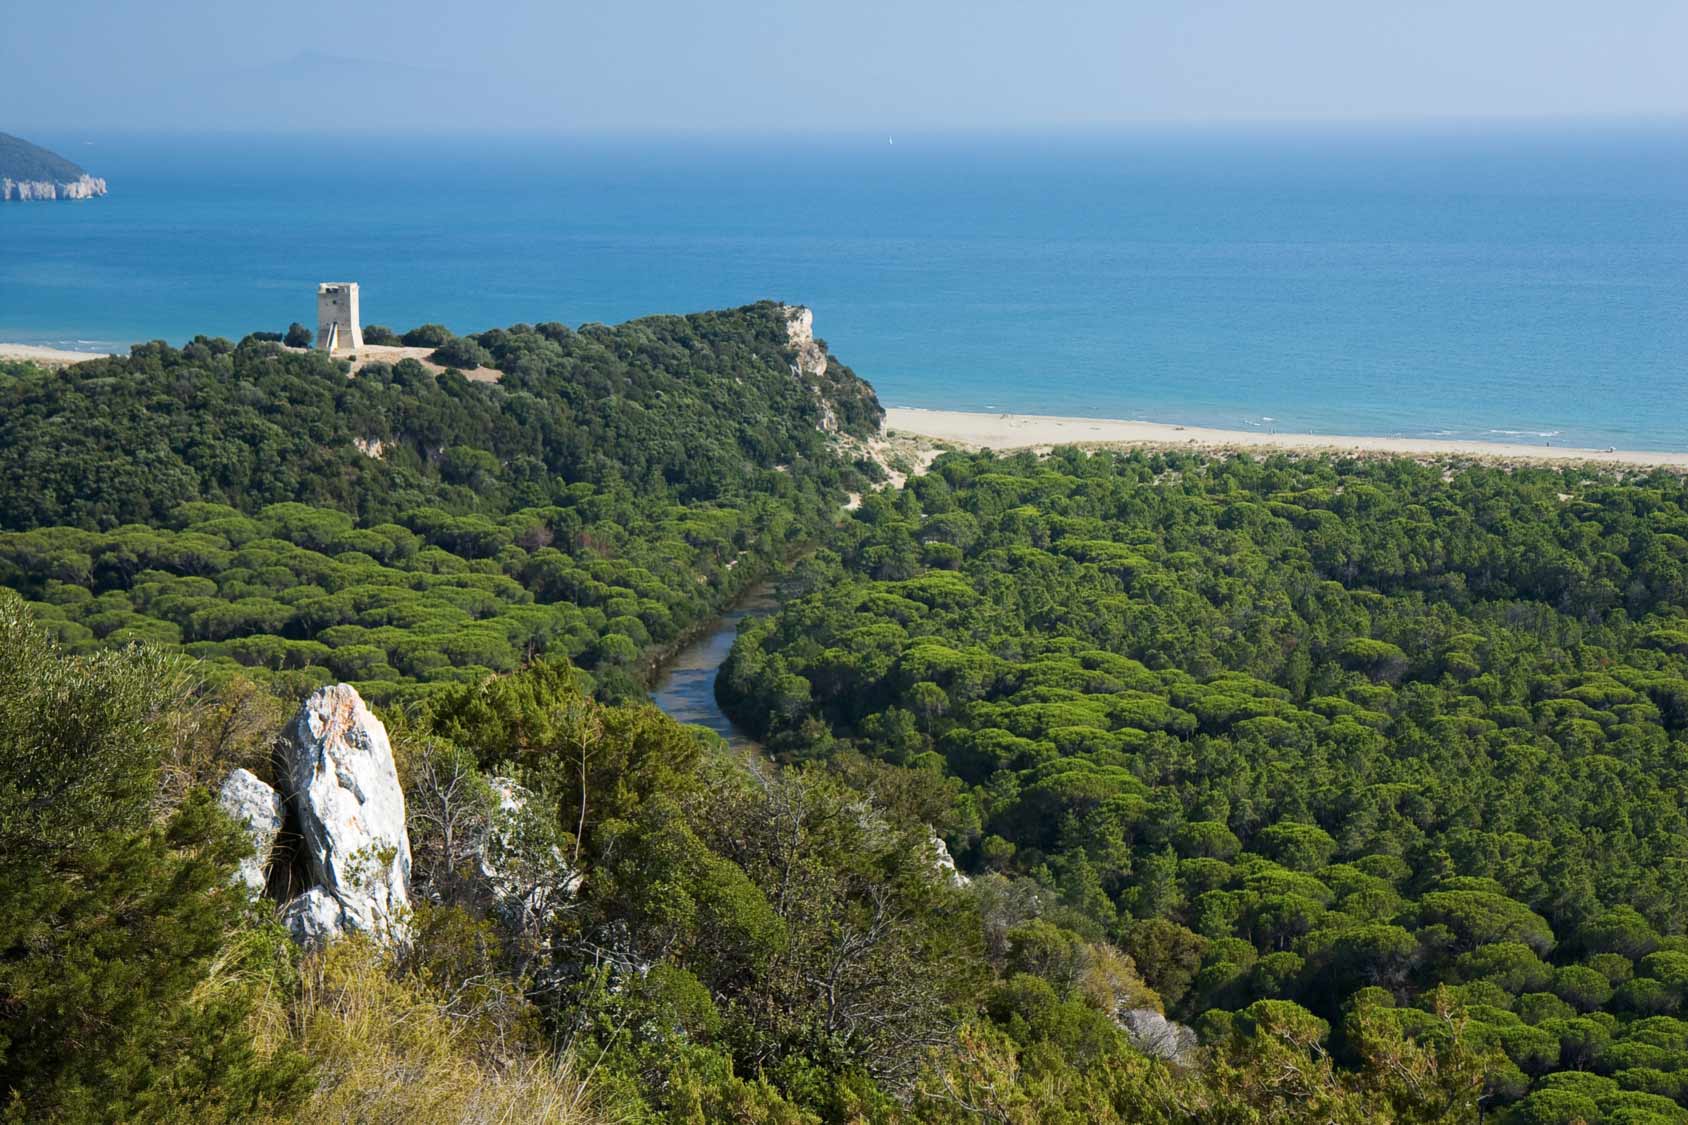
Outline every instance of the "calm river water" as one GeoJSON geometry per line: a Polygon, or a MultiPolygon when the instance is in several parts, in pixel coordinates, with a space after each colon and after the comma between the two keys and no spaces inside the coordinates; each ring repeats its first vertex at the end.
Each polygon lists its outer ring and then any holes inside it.
{"type": "Polygon", "coordinates": [[[718,670],[727,657],[736,638],[740,622],[746,618],[766,614],[779,606],[772,589],[756,586],[735,607],[720,618],[712,629],[682,650],[663,669],[651,694],[652,702],[679,722],[704,726],[718,733],[736,748],[755,749],[758,744],[732,722],[719,706],[715,698],[714,683],[718,670]]]}

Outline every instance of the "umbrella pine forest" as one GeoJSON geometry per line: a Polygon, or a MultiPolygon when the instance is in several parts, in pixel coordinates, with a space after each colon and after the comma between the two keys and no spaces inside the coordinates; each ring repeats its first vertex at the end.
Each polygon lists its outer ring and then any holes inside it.
{"type": "Polygon", "coordinates": [[[61,370],[0,362],[0,1119],[8,1121],[464,1121],[838,1123],[1688,1123],[1688,481],[1661,471],[1151,451],[943,452],[916,474],[881,442],[875,392],[833,356],[794,345],[783,306],[765,304],[609,326],[517,325],[468,337],[418,328],[435,361],[347,366],[266,336],[152,346],[61,370]],[[276,783],[276,740],[307,694],[337,681],[354,685],[390,733],[412,858],[405,940],[299,948],[267,898],[250,899],[234,876],[252,846],[213,795],[233,768],[276,783]],[[751,754],[658,712],[646,695],[661,664],[763,585],[779,606],[744,622],[715,686],[722,708],[761,745],[751,754]],[[533,798],[512,812],[508,778],[533,798]]]}

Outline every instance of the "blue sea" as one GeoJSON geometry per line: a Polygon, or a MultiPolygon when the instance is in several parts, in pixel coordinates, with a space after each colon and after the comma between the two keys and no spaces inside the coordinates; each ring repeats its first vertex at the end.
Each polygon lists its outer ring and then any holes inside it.
{"type": "Polygon", "coordinates": [[[1483,438],[1652,449],[1688,450],[1688,125],[1587,125],[1149,130],[1052,135],[732,138],[33,136],[109,180],[111,196],[84,204],[0,204],[0,340],[94,349],[311,323],[318,280],[358,280],[365,321],[398,328],[435,320],[461,331],[552,319],[574,324],[735,305],[767,297],[814,307],[817,332],[892,405],[1150,419],[1188,424],[1318,432],[1483,438]]]}

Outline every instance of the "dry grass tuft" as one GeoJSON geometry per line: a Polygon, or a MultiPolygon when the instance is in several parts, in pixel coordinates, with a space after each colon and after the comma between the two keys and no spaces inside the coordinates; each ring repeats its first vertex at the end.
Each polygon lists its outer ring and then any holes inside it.
{"type": "MultiPolygon", "coordinates": [[[[593,1107],[591,1094],[568,1054],[544,1057],[530,1054],[500,1061],[483,1058],[427,985],[413,978],[395,978],[389,957],[368,942],[347,938],[305,958],[298,995],[288,1015],[291,1043],[315,1063],[316,1088],[296,1119],[316,1123],[402,1123],[408,1125],[459,1123],[545,1122],[560,1125],[596,1125],[603,1120],[593,1107]]],[[[260,1025],[273,1031],[275,1024],[260,1017],[260,1025]]]]}

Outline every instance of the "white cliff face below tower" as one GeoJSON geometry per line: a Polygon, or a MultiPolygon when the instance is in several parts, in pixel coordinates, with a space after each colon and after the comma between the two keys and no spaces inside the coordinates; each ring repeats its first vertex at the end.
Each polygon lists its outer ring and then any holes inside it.
{"type": "Polygon", "coordinates": [[[317,313],[318,325],[316,347],[329,353],[357,351],[363,349],[359,308],[359,288],[357,283],[319,283],[317,298],[317,313]]]}
{"type": "Polygon", "coordinates": [[[838,424],[835,412],[822,391],[820,382],[828,371],[827,352],[813,334],[813,312],[807,306],[782,306],[788,345],[796,355],[791,368],[792,375],[801,381],[807,380],[809,389],[816,399],[820,410],[819,429],[829,433],[838,431],[838,424]]]}
{"type": "Polygon", "coordinates": [[[827,368],[827,355],[813,336],[813,311],[805,306],[783,306],[781,311],[785,314],[788,344],[797,352],[797,369],[793,374],[806,375],[818,379],[825,375],[827,368]]]}

